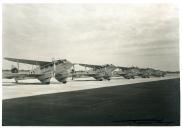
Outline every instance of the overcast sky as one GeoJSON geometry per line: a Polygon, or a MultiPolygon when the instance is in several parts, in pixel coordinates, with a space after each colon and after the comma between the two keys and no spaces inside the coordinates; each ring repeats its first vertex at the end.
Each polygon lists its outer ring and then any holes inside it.
{"type": "MultiPolygon", "coordinates": [[[[179,27],[178,18],[178,10],[174,5],[160,4],[18,4],[4,4],[3,9],[3,57],[10,57],[30,59],[51,61],[51,58],[65,58],[73,62],[96,64],[102,64],[111,63],[115,65],[126,66],[150,67],[165,70],[179,70],[179,42],[178,31],[179,27]]],[[[12,63],[3,60],[3,68],[10,68],[12,63]]]]}

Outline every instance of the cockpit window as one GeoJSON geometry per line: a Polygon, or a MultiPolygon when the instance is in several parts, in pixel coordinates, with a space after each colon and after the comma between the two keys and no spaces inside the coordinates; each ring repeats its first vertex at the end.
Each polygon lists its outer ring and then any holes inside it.
{"type": "Polygon", "coordinates": [[[54,63],[57,65],[64,62],[61,61],[63,60],[58,60],[54,63]]]}
{"type": "Polygon", "coordinates": [[[58,64],[63,63],[67,62],[66,61],[66,59],[62,60],[58,60],[57,62],[58,64]]]}
{"type": "Polygon", "coordinates": [[[67,62],[66,61],[66,59],[62,60],[63,63],[67,62]]]}

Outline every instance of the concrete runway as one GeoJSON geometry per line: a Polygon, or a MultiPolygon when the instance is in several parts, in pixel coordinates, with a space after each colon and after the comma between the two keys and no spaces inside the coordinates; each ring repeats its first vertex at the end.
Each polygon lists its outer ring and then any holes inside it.
{"type": "MultiPolygon", "coordinates": [[[[65,88],[76,88],[89,85],[98,85],[100,88],[82,90],[41,95],[25,97],[10,99],[3,100],[2,109],[2,125],[5,126],[124,126],[129,126],[127,125],[136,126],[180,126],[180,78],[173,79],[169,78],[166,80],[160,80],[158,77],[158,81],[156,78],[153,82],[145,82],[132,84],[124,86],[122,85],[114,86],[120,82],[127,83],[126,81],[134,82],[141,81],[140,79],[132,80],[122,80],[116,81],[114,80],[108,83],[115,83],[108,88],[109,84],[104,81],[102,85],[100,82],[93,82],[88,81],[84,82],[80,85],[75,82],[68,84],[73,86],[62,86],[62,84],[57,87],[57,85],[44,86],[22,85],[20,89],[24,87],[28,90],[31,86],[35,87],[33,91],[42,87],[41,91],[51,89],[52,86],[53,90],[65,88]],[[107,87],[103,87],[105,83],[107,87]]],[[[18,86],[6,86],[9,87],[20,87],[18,86]]],[[[18,91],[21,92],[22,90],[18,91]]]]}
{"type": "Polygon", "coordinates": [[[140,83],[153,81],[157,81],[161,80],[170,79],[179,78],[179,75],[169,75],[164,77],[142,78],[131,79],[117,78],[113,78],[109,81],[96,81],[92,78],[81,78],[73,80],[68,79],[68,82],[65,84],[60,83],[53,78],[52,80],[51,78],[51,84],[49,85],[43,85],[37,80],[32,79],[19,81],[21,83],[16,84],[11,78],[11,80],[3,79],[3,100],[8,99],[23,97],[39,95],[45,94],[49,94],[63,92],[75,91],[82,90],[98,88],[113,86],[124,85],[132,84],[136,83],[140,83]]]}

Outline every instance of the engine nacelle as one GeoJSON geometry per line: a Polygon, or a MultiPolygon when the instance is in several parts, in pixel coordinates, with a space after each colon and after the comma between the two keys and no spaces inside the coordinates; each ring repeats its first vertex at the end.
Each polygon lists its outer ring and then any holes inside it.
{"type": "Polygon", "coordinates": [[[50,84],[50,80],[52,76],[52,74],[51,73],[47,73],[47,74],[42,75],[39,77],[38,78],[39,81],[43,84],[50,84]]]}
{"type": "Polygon", "coordinates": [[[18,69],[19,68],[13,67],[11,69],[11,73],[18,73],[19,72],[18,69]]]}
{"type": "Polygon", "coordinates": [[[68,74],[55,74],[55,79],[59,81],[59,82],[66,83],[67,81],[66,80],[68,76],[66,75],[68,74]]]}

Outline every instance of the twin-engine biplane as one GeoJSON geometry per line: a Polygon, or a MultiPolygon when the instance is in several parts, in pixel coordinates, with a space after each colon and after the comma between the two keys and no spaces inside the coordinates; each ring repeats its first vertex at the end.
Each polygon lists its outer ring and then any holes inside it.
{"type": "Polygon", "coordinates": [[[163,71],[157,70],[150,68],[146,68],[130,67],[123,67],[120,66],[116,67],[120,70],[114,72],[115,75],[121,76],[127,79],[135,79],[136,77],[149,78],[152,76],[157,77],[164,77],[165,74],[167,74],[163,71]]]}
{"type": "Polygon", "coordinates": [[[167,72],[163,71],[150,68],[143,68],[141,69],[140,69],[142,73],[142,76],[140,77],[145,78],[150,78],[151,76],[158,77],[163,77],[167,74],[165,73],[167,72]]]}
{"type": "Polygon", "coordinates": [[[88,77],[92,77],[97,80],[100,81],[105,80],[103,79],[108,80],[110,80],[112,76],[112,72],[117,68],[113,65],[111,64],[102,65],[98,65],[84,64],[80,64],[78,65],[82,66],[86,68],[90,68],[89,69],[81,72],[77,72],[75,75],[75,76],[77,75],[81,77],[85,76],[88,77]]]}
{"type": "Polygon", "coordinates": [[[116,71],[115,70],[115,75],[121,76],[125,78],[126,79],[136,79],[134,78],[141,75],[140,69],[137,67],[124,67],[118,66],[116,67],[120,70],[116,71]]]}
{"type": "Polygon", "coordinates": [[[68,82],[66,80],[69,76],[70,70],[73,65],[73,64],[65,59],[54,60],[49,62],[50,61],[41,61],[33,60],[23,59],[7,58],[3,58],[10,61],[17,62],[18,66],[18,67],[12,67],[10,71],[11,72],[5,71],[3,73],[3,78],[12,79],[14,78],[17,83],[19,81],[17,80],[32,79],[38,79],[41,83],[45,84],[49,84],[50,83],[50,79],[53,77],[60,82],[64,83],[68,82]],[[21,71],[19,70],[19,63],[29,64],[32,65],[36,65],[36,68],[32,69],[33,70],[21,71]]]}

